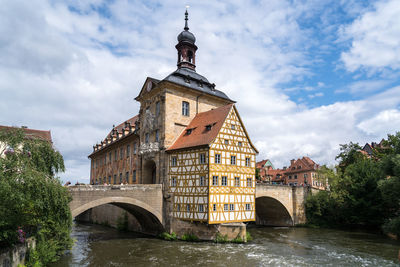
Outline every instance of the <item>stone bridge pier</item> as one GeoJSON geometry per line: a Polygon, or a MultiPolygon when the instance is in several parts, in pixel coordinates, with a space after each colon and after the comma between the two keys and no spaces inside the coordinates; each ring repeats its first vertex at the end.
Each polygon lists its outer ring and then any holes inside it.
{"type": "Polygon", "coordinates": [[[271,185],[257,184],[256,189],[256,224],[271,226],[293,226],[298,224],[302,224],[306,222],[305,209],[305,201],[310,189],[306,187],[293,187],[285,185],[271,185]]]}
{"type": "Polygon", "coordinates": [[[163,211],[162,212],[163,205],[162,188],[161,184],[144,184],[139,185],[108,185],[104,186],[94,185],[89,185],[71,186],[68,188],[72,196],[72,200],[69,205],[73,218],[84,215],[93,209],[102,207],[101,211],[105,218],[113,207],[109,205],[116,206],[126,211],[139,225],[141,232],[152,234],[156,234],[162,232],[164,228],[163,211]]]}

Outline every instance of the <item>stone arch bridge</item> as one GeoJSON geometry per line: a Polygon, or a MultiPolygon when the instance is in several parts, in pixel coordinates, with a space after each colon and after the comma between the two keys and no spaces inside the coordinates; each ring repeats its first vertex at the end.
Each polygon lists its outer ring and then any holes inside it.
{"type": "MultiPolygon", "coordinates": [[[[69,190],[72,196],[72,200],[69,205],[74,218],[93,208],[106,204],[111,204],[119,207],[125,210],[134,216],[140,225],[143,232],[148,233],[158,233],[164,230],[166,222],[169,218],[165,218],[165,214],[163,214],[163,189],[161,184],[141,184],[137,185],[110,185],[112,186],[91,185],[70,186],[69,190]]],[[[292,226],[306,222],[304,205],[305,199],[310,189],[303,187],[295,187],[276,185],[269,185],[257,184],[256,189],[256,210],[257,218],[256,223],[261,225],[278,226],[292,226]]]]}
{"type": "Polygon", "coordinates": [[[73,219],[74,218],[93,208],[106,204],[111,204],[119,207],[125,210],[134,216],[140,225],[143,232],[148,233],[157,233],[163,230],[163,224],[164,222],[162,209],[163,205],[162,184],[141,184],[139,185],[125,185],[99,186],[87,185],[71,186],[68,188],[72,196],[72,200],[69,205],[73,219]]]}

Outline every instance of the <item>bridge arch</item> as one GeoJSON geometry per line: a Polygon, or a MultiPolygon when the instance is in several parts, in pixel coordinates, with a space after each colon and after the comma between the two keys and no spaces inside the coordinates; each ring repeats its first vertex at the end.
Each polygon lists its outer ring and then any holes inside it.
{"type": "Polygon", "coordinates": [[[267,196],[262,196],[257,198],[256,199],[256,216],[257,224],[269,226],[294,226],[294,221],[289,209],[283,203],[277,199],[273,197],[267,196]]]}
{"type": "Polygon", "coordinates": [[[74,218],[86,211],[93,208],[106,204],[111,204],[119,207],[134,215],[143,229],[143,232],[151,234],[156,234],[163,231],[163,221],[162,214],[151,206],[139,200],[129,197],[123,197],[113,196],[111,197],[105,197],[96,199],[86,203],[76,208],[71,210],[72,217],[74,218]]]}

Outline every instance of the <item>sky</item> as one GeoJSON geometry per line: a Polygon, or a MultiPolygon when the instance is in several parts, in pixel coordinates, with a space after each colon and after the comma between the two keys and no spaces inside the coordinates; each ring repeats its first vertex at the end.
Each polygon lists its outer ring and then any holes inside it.
{"type": "Polygon", "coordinates": [[[140,105],[135,100],[147,76],[162,79],[176,69],[177,52],[175,48],[177,35],[183,30],[185,6],[189,5],[189,28],[196,37],[196,70],[237,103],[238,110],[252,141],[259,151],[257,160],[270,159],[276,167],[288,166],[291,159],[308,156],[320,164],[333,165],[341,144],[376,142],[400,130],[400,2],[396,0],[369,1],[361,0],[311,0],[227,1],[213,0],[191,1],[65,0],[1,0],[0,9],[0,125],[15,126],[27,126],[34,129],[51,130],[54,145],[64,156],[66,172],[59,175],[63,181],[89,182],[90,162],[87,157],[92,151],[92,146],[104,139],[112,127],[136,115],[140,105]]]}

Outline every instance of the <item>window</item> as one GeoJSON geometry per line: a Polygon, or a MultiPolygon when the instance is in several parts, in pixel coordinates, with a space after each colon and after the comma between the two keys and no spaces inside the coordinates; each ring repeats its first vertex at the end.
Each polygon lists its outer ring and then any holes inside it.
{"type": "Polygon", "coordinates": [[[306,179],[307,178],[307,174],[304,174],[304,178],[306,179]]]}
{"type": "Polygon", "coordinates": [[[240,140],[238,143],[239,144],[237,145],[241,147],[242,146],[242,142],[240,140]]]}
{"type": "Polygon", "coordinates": [[[223,186],[227,186],[227,176],[222,176],[221,179],[221,185],[223,186]]]}
{"type": "Polygon", "coordinates": [[[118,152],[117,149],[113,152],[115,152],[114,155],[114,161],[117,161],[118,156],[118,152]]]}
{"type": "Polygon", "coordinates": [[[235,185],[236,187],[240,187],[240,177],[235,177],[235,185]]]}
{"type": "Polygon", "coordinates": [[[232,130],[235,130],[236,128],[234,124],[232,124],[231,127],[232,130]]]}
{"type": "Polygon", "coordinates": [[[213,176],[213,186],[218,186],[218,176],[213,176]]]}
{"type": "Polygon", "coordinates": [[[172,156],[171,165],[173,166],[177,166],[177,158],[175,155],[173,158],[172,156]]]}
{"type": "Polygon", "coordinates": [[[205,153],[200,153],[200,164],[205,164],[206,162],[206,158],[205,153]]]}
{"type": "Polygon", "coordinates": [[[200,186],[204,186],[205,184],[205,176],[200,176],[200,186]]]}
{"type": "Polygon", "coordinates": [[[206,131],[210,131],[212,127],[212,125],[210,124],[205,126],[206,127],[206,131]]]}
{"type": "Polygon", "coordinates": [[[247,211],[251,210],[251,204],[245,204],[245,208],[247,211]]]}
{"type": "Polygon", "coordinates": [[[252,187],[252,178],[247,178],[247,187],[252,187]]]}
{"type": "MultiPolygon", "coordinates": [[[[108,184],[111,184],[111,175],[109,175],[108,178],[108,184]]],[[[116,181],[116,176],[114,176],[114,177],[116,181]]]]}
{"type": "Polygon", "coordinates": [[[221,155],[219,154],[215,154],[215,162],[216,164],[220,164],[221,162],[221,155]]]}
{"type": "Polygon", "coordinates": [[[160,103],[158,100],[156,103],[156,116],[159,116],[160,114],[160,103]]]}
{"type": "Polygon", "coordinates": [[[117,182],[117,175],[115,174],[113,178],[115,178],[113,180],[115,181],[113,181],[115,185],[117,182]]]}
{"type": "Polygon", "coordinates": [[[125,179],[126,183],[129,183],[129,172],[126,172],[126,173],[125,177],[126,175],[125,179]]]}
{"type": "Polygon", "coordinates": [[[112,158],[112,152],[109,152],[109,161],[111,164],[112,158]]]}
{"type": "Polygon", "coordinates": [[[203,204],[199,204],[198,207],[198,211],[200,212],[204,212],[204,205],[203,204]]]}
{"type": "Polygon", "coordinates": [[[146,133],[145,136],[145,143],[149,143],[149,133],[146,133]]]}
{"type": "Polygon", "coordinates": [[[133,154],[135,154],[136,156],[137,150],[137,144],[135,141],[133,149],[133,154]]]}
{"type": "Polygon", "coordinates": [[[245,165],[246,167],[250,167],[250,158],[246,158],[245,161],[245,165]]]}
{"type": "Polygon", "coordinates": [[[234,204],[230,204],[229,207],[230,211],[234,211],[234,204]]]}
{"type": "Polygon", "coordinates": [[[228,145],[229,144],[229,140],[225,139],[224,142],[225,145],[228,145]]]}
{"type": "Polygon", "coordinates": [[[297,179],[297,175],[298,174],[294,175],[294,179],[297,179]]]}
{"type": "Polygon", "coordinates": [[[229,209],[229,205],[228,204],[224,204],[224,211],[228,211],[229,209]]]}
{"type": "Polygon", "coordinates": [[[123,158],[124,152],[123,148],[120,148],[120,159],[122,159],[123,158]]]}
{"type": "Polygon", "coordinates": [[[134,182],[136,182],[136,170],[133,170],[133,174],[132,177],[133,175],[132,180],[134,182]]]}
{"type": "Polygon", "coordinates": [[[119,178],[119,183],[122,183],[122,180],[123,176],[121,172],[119,178]]]}
{"type": "Polygon", "coordinates": [[[180,211],[180,204],[177,204],[177,211],[180,211]]]}
{"type": "Polygon", "coordinates": [[[189,116],[189,103],[185,101],[183,101],[182,104],[182,115],[187,116],[189,116]]]}
{"type": "Polygon", "coordinates": [[[156,130],[155,135],[155,142],[159,142],[159,130],[156,130]]]}
{"type": "Polygon", "coordinates": [[[289,179],[292,179],[292,177],[293,176],[289,175],[289,179]]]}
{"type": "Polygon", "coordinates": [[[188,60],[191,64],[193,60],[193,52],[189,50],[187,54],[188,58],[188,60]]]}
{"type": "Polygon", "coordinates": [[[171,187],[172,185],[174,188],[177,184],[177,178],[176,177],[172,177],[171,187]]]}
{"type": "Polygon", "coordinates": [[[217,209],[216,204],[213,204],[213,211],[217,211],[217,209]]]}
{"type": "Polygon", "coordinates": [[[127,145],[126,150],[126,157],[129,157],[130,155],[130,145],[127,145]]]}
{"type": "Polygon", "coordinates": [[[231,165],[236,165],[236,156],[231,156],[231,165]]]}
{"type": "Polygon", "coordinates": [[[190,204],[186,204],[186,211],[189,212],[190,212],[190,204]]]}
{"type": "MultiPolygon", "coordinates": [[[[106,180],[106,176],[105,178],[104,176],[103,183],[104,183],[108,182],[106,180]]],[[[111,178],[110,177],[110,179],[111,179],[111,178]]]]}

